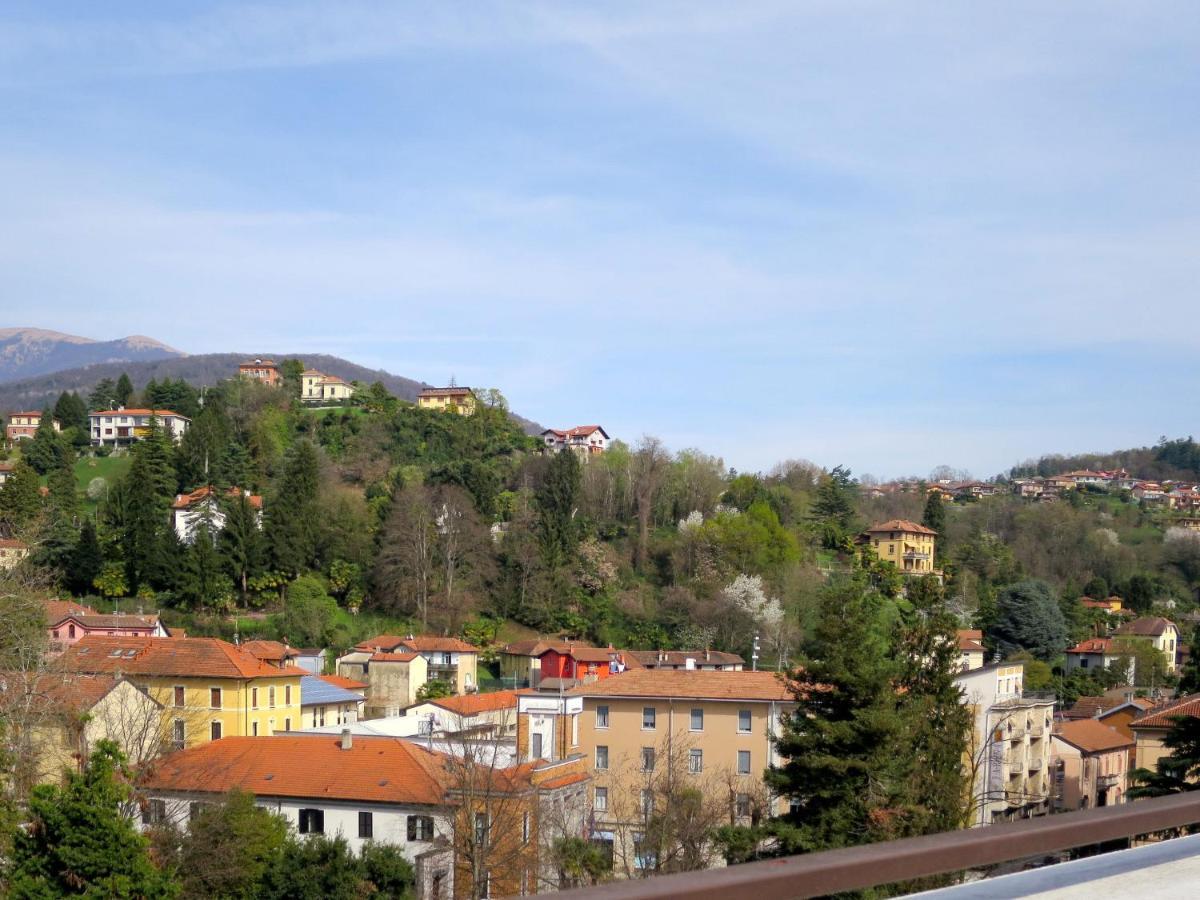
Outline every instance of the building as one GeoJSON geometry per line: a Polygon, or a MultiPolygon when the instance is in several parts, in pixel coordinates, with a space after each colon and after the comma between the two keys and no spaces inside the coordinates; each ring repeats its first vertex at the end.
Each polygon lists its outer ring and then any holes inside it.
{"type": "Polygon", "coordinates": [[[547,429],[541,433],[544,448],[550,452],[558,452],[568,448],[585,460],[590,457],[601,454],[607,450],[610,444],[610,439],[605,430],[599,425],[583,425],[564,430],[547,429]]]}
{"type": "Polygon", "coordinates": [[[500,675],[502,682],[515,688],[537,687],[541,679],[541,657],[549,650],[564,650],[573,646],[590,647],[588,643],[563,640],[537,638],[509,643],[502,648],[499,653],[500,675]]]}
{"type": "Polygon", "coordinates": [[[1125,802],[1130,751],[1134,746],[1134,741],[1095,719],[1077,719],[1057,725],[1051,739],[1055,778],[1055,809],[1062,811],[1109,806],[1125,802]]]}
{"type": "Polygon", "coordinates": [[[965,762],[971,782],[971,825],[982,825],[1046,814],[1050,807],[1050,738],[1055,702],[1052,696],[1026,694],[1023,689],[1023,664],[997,663],[957,674],[955,681],[962,690],[963,701],[974,716],[972,734],[965,762]]]}
{"type": "MultiPolygon", "coordinates": [[[[6,429],[6,438],[10,443],[33,438],[40,424],[43,413],[36,411],[23,411],[10,414],[6,429]]],[[[61,425],[55,420],[53,424],[54,431],[61,431],[61,425]]]]}
{"type": "Polygon", "coordinates": [[[312,404],[331,403],[341,403],[349,400],[354,395],[354,388],[351,384],[336,376],[327,375],[316,370],[310,369],[303,372],[301,376],[301,393],[300,398],[303,402],[312,404]]]}
{"type": "Polygon", "coordinates": [[[314,675],[302,674],[300,681],[301,703],[301,729],[350,724],[359,721],[365,704],[365,695],[348,689],[314,675]]]}
{"type": "Polygon", "coordinates": [[[540,657],[541,680],[538,685],[543,688],[557,689],[561,685],[571,686],[582,683],[591,683],[634,668],[642,668],[641,664],[629,654],[611,647],[595,648],[572,645],[565,648],[549,648],[540,657]]]}
{"type": "Polygon", "coordinates": [[[744,667],[744,659],[737,654],[706,649],[685,651],[647,650],[630,650],[625,653],[646,669],[675,669],[693,671],[742,671],[744,667]]]}
{"type": "Polygon", "coordinates": [[[214,638],[109,637],[90,635],[67,648],[60,658],[62,671],[92,674],[121,674],[163,706],[169,722],[166,739],[172,747],[188,747],[229,736],[264,735],[290,730],[300,722],[300,669],[269,666],[241,648],[214,638]]]}
{"type": "Polygon", "coordinates": [[[50,640],[48,652],[57,653],[89,635],[145,637],[171,637],[170,633],[157,614],[100,613],[91,607],[71,601],[49,600],[45,605],[50,640]]]}
{"type": "Polygon", "coordinates": [[[779,761],[773,743],[785,715],[794,708],[794,698],[783,678],[773,672],[653,670],[639,668],[557,694],[541,691],[518,695],[517,750],[523,760],[560,760],[581,752],[591,765],[593,792],[588,805],[593,823],[591,838],[608,850],[617,876],[632,877],[652,862],[642,850],[645,822],[654,810],[668,808],[680,787],[693,787],[717,806],[724,824],[748,824],[782,810],[784,801],[766,794],[762,779],[765,768],[779,761]]]}
{"type": "Polygon", "coordinates": [[[985,663],[986,650],[982,643],[983,635],[982,630],[974,629],[959,629],[956,634],[959,657],[959,667],[961,671],[971,671],[983,667],[985,663]]]}
{"type": "Polygon", "coordinates": [[[467,416],[473,415],[477,407],[477,399],[470,387],[462,387],[453,386],[442,388],[427,388],[420,391],[417,400],[418,408],[452,412],[467,416]]]}
{"type": "Polygon", "coordinates": [[[520,692],[512,690],[487,693],[480,693],[438,698],[419,703],[401,712],[403,716],[416,718],[420,724],[414,733],[419,735],[448,736],[468,734],[491,739],[514,739],[517,731],[517,698],[520,692]]]}
{"type": "Polygon", "coordinates": [[[880,559],[893,563],[902,574],[914,576],[933,575],[939,574],[934,567],[936,531],[907,520],[895,519],[875,525],[866,531],[864,537],[880,559]]]}
{"type": "Polygon", "coordinates": [[[1178,648],[1178,629],[1173,623],[1163,617],[1141,617],[1119,627],[1114,634],[1123,638],[1149,641],[1154,647],[1162,653],[1167,673],[1173,673],[1176,669],[1176,659],[1178,648]]]}
{"type": "Polygon", "coordinates": [[[1110,615],[1114,615],[1122,613],[1123,602],[1121,598],[1114,595],[1101,600],[1097,600],[1089,597],[1081,597],[1081,603],[1084,608],[1098,610],[1105,612],[1110,615]]]}
{"type": "Polygon", "coordinates": [[[14,568],[29,555],[29,545],[19,539],[0,538],[0,569],[7,570],[14,568]]]}
{"type": "Polygon", "coordinates": [[[417,702],[417,693],[428,680],[428,663],[424,657],[412,651],[386,652],[369,648],[356,648],[336,660],[335,667],[338,676],[366,684],[364,718],[372,718],[399,715],[401,711],[417,702]]]}
{"type": "Polygon", "coordinates": [[[371,651],[377,653],[396,653],[415,652],[427,660],[427,680],[439,680],[448,682],[455,693],[461,694],[477,690],[477,665],[479,648],[456,638],[426,635],[410,636],[380,635],[359,643],[354,649],[358,651],[371,651]]]}
{"type": "Polygon", "coordinates": [[[1170,754],[1170,749],[1165,746],[1164,740],[1173,728],[1178,718],[1200,716],[1200,693],[1194,693],[1153,709],[1140,718],[1135,718],[1128,724],[1135,737],[1135,767],[1154,770],[1159,759],[1170,754]]]}
{"type": "Polygon", "coordinates": [[[224,526],[226,519],[224,504],[234,504],[244,497],[253,512],[257,527],[261,530],[263,517],[263,497],[234,486],[220,492],[211,486],[203,486],[189,493],[177,495],[172,504],[172,526],[183,543],[191,543],[194,538],[196,528],[203,522],[207,521],[211,533],[214,537],[224,526]]]}
{"type": "Polygon", "coordinates": [[[324,673],[327,651],[322,648],[290,648],[295,652],[294,664],[313,675],[320,676],[324,673]]]}
{"type": "Polygon", "coordinates": [[[282,379],[279,368],[273,360],[257,358],[251,361],[239,364],[238,371],[238,376],[258,381],[273,387],[278,386],[282,379]]]}
{"type": "Polygon", "coordinates": [[[1114,639],[1107,637],[1096,637],[1083,640],[1066,651],[1066,668],[1068,672],[1078,669],[1096,670],[1124,664],[1125,658],[1114,645],[1114,639]]]}
{"type": "Polygon", "coordinates": [[[170,410],[157,410],[121,407],[117,409],[89,413],[89,419],[92,444],[98,446],[128,446],[149,435],[152,423],[156,422],[174,442],[180,441],[190,425],[190,419],[170,410]]]}

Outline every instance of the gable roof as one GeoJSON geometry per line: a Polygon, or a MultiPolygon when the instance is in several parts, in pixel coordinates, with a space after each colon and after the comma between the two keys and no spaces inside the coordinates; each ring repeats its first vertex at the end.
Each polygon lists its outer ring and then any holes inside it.
{"type": "Polygon", "coordinates": [[[228,678],[299,678],[302,670],[282,669],[268,665],[241,648],[215,638],[171,638],[88,635],[69,647],[60,658],[62,668],[68,671],[94,673],[118,673],[131,675],[228,678]]]}
{"type": "Polygon", "coordinates": [[[373,652],[369,657],[368,661],[377,663],[394,662],[410,662],[419,657],[420,654],[413,652],[381,652],[373,652]]]}
{"type": "Polygon", "coordinates": [[[469,387],[459,387],[430,388],[422,389],[419,393],[418,397],[434,397],[465,396],[473,393],[469,387]]]}
{"type": "Polygon", "coordinates": [[[318,704],[334,704],[356,702],[361,702],[365,700],[364,694],[354,692],[329,682],[317,676],[309,675],[302,675],[300,680],[301,700],[301,706],[308,706],[318,704]]]}
{"type": "Polygon", "coordinates": [[[1175,628],[1173,623],[1163,617],[1141,617],[1119,627],[1115,633],[1122,635],[1144,636],[1155,637],[1162,635],[1168,628],[1175,628]]]}
{"type": "Polygon", "coordinates": [[[341,749],[340,736],[287,733],[264,737],[229,737],[170,755],[156,764],[144,783],[147,789],[189,792],[224,793],[236,787],[263,796],[405,804],[442,805],[445,797],[445,756],[425,749],[417,744],[396,738],[354,735],[350,749],[341,749]]]}
{"type": "Polygon", "coordinates": [[[1122,735],[1114,729],[1091,718],[1070,721],[1060,724],[1053,733],[1053,737],[1061,740],[1087,753],[1099,753],[1125,749],[1135,745],[1135,741],[1122,735]]]}
{"type": "Polygon", "coordinates": [[[242,649],[258,659],[264,661],[280,662],[298,655],[297,651],[280,642],[271,640],[249,640],[240,645],[242,649]]]}
{"type": "Polygon", "coordinates": [[[137,416],[174,417],[190,421],[188,418],[174,411],[166,409],[126,408],[120,409],[97,411],[90,412],[88,417],[107,416],[137,416]]]}
{"type": "Polygon", "coordinates": [[[51,627],[60,622],[70,614],[83,615],[97,615],[97,611],[89,606],[70,600],[48,599],[44,601],[47,625],[51,627]]]}
{"type": "Polygon", "coordinates": [[[535,692],[528,690],[512,690],[478,694],[471,694],[439,698],[429,701],[432,704],[455,714],[466,717],[478,715],[485,712],[492,712],[505,709],[515,710],[517,705],[517,695],[535,692]]]}
{"type": "Polygon", "coordinates": [[[574,646],[585,647],[593,646],[585,642],[546,638],[534,638],[510,643],[501,648],[501,653],[516,656],[539,657],[550,649],[562,651],[574,646]]]}
{"type": "Polygon", "coordinates": [[[314,676],[332,685],[351,691],[364,690],[370,686],[366,683],[337,675],[323,675],[314,676]]]}
{"type": "Polygon", "coordinates": [[[983,634],[981,629],[961,629],[956,631],[957,649],[961,652],[986,652],[985,648],[982,643],[983,634]]]}
{"type": "Polygon", "coordinates": [[[1102,638],[1090,638],[1080,642],[1075,646],[1069,649],[1065,652],[1073,654],[1107,654],[1113,652],[1112,639],[1107,637],[1102,638]]]}
{"type": "Polygon", "coordinates": [[[712,650],[630,650],[625,653],[634,660],[649,668],[657,665],[686,667],[687,660],[694,660],[697,666],[710,665],[733,665],[744,664],[744,660],[739,654],[712,650]]]}
{"type": "Polygon", "coordinates": [[[557,429],[549,428],[540,433],[543,436],[551,434],[561,438],[580,437],[587,437],[598,430],[607,440],[609,436],[605,430],[599,425],[585,425],[581,426],[577,426],[567,429],[557,429]]]}
{"type": "Polygon", "coordinates": [[[69,672],[44,672],[35,674],[15,672],[0,674],[0,706],[15,702],[41,710],[80,713],[90,710],[124,680],[111,674],[85,674],[69,672]]]}
{"type": "Polygon", "coordinates": [[[1066,719],[1075,719],[1094,718],[1118,702],[1102,696],[1080,696],[1071,707],[1062,711],[1061,716],[1066,719]]]}
{"type": "Polygon", "coordinates": [[[893,532],[912,533],[935,536],[937,532],[924,526],[908,520],[894,519],[873,526],[867,530],[867,534],[886,532],[893,532]]]}
{"type": "Polygon", "coordinates": [[[358,643],[354,648],[360,650],[377,650],[389,652],[401,647],[418,652],[453,652],[478,653],[480,648],[456,638],[427,635],[403,636],[382,634],[358,643]]]}
{"type": "Polygon", "coordinates": [[[594,683],[573,688],[566,693],[575,696],[649,698],[669,698],[793,702],[794,698],[783,678],[778,673],[763,671],[731,671],[656,669],[634,669],[602,679],[594,683]]]}
{"type": "Polygon", "coordinates": [[[1134,729],[1143,728],[1152,728],[1169,729],[1174,727],[1175,723],[1174,719],[1178,717],[1194,717],[1200,715],[1200,693],[1194,693],[1158,708],[1144,717],[1130,721],[1130,727],[1134,729]]]}
{"type": "Polygon", "coordinates": [[[225,498],[235,500],[244,495],[250,506],[256,509],[261,509],[263,504],[263,498],[259,495],[252,494],[235,486],[231,487],[224,491],[215,491],[209,486],[203,486],[189,493],[177,495],[172,504],[172,509],[185,509],[206,499],[210,496],[216,494],[225,498]]]}

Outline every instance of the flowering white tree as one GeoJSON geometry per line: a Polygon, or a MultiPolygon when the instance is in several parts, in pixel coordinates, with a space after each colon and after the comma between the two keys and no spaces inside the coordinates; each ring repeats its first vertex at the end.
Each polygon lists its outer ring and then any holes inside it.
{"type": "Polygon", "coordinates": [[[680,533],[685,534],[693,532],[699,529],[704,524],[704,518],[702,513],[698,510],[694,510],[685,517],[679,520],[677,528],[680,533]]]}
{"type": "Polygon", "coordinates": [[[757,575],[748,575],[743,573],[738,575],[731,584],[724,588],[722,593],[726,600],[750,617],[764,633],[778,653],[778,667],[782,668],[784,652],[784,612],[780,601],[766,594],[761,576],[757,575]]]}

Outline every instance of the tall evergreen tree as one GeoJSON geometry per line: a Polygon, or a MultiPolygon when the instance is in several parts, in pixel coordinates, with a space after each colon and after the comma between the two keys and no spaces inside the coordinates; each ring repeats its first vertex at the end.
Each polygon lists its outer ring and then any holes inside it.
{"type": "Polygon", "coordinates": [[[1200,716],[1179,716],[1163,741],[1164,746],[1172,752],[1159,758],[1153,771],[1140,767],[1129,774],[1132,785],[1127,792],[1127,798],[1132,800],[1200,790],[1200,716]]]}
{"type": "Polygon", "coordinates": [[[573,556],[579,539],[579,529],[575,518],[578,510],[582,476],[580,463],[574,452],[565,450],[553,456],[546,470],[543,481],[536,494],[538,506],[538,537],[543,559],[548,569],[553,570],[563,565],[573,556]]]}
{"type": "Polygon", "coordinates": [[[59,395],[53,410],[53,416],[60,424],[63,429],[78,428],[86,433],[88,428],[87,405],[77,393],[64,391],[59,395]]]}
{"type": "Polygon", "coordinates": [[[93,583],[103,566],[104,558],[94,523],[89,519],[84,520],[79,536],[67,565],[65,574],[67,587],[75,594],[84,594],[93,590],[93,583]]]}
{"type": "Polygon", "coordinates": [[[229,573],[244,596],[247,592],[249,580],[261,572],[265,564],[266,547],[259,525],[258,513],[244,493],[224,504],[225,521],[218,538],[219,547],[229,573]]]}
{"type": "Polygon", "coordinates": [[[109,378],[103,378],[91,391],[88,398],[89,409],[93,411],[100,411],[112,409],[116,406],[116,391],[114,381],[109,378]]]}
{"type": "Polygon", "coordinates": [[[202,485],[215,483],[214,476],[218,461],[222,458],[230,439],[231,424],[220,403],[209,403],[195,416],[177,448],[177,465],[184,489],[193,489],[202,485]]]}
{"type": "Polygon", "coordinates": [[[1179,676],[1178,695],[1183,695],[1200,692],[1200,622],[1193,627],[1188,645],[1191,648],[1198,648],[1195,652],[1190,653],[1180,670],[1179,676]]]}
{"type": "Polygon", "coordinates": [[[118,406],[128,406],[134,394],[134,387],[127,373],[123,372],[117,381],[114,390],[114,398],[118,406]]]}
{"type": "Polygon", "coordinates": [[[55,421],[51,411],[47,408],[43,413],[38,427],[33,438],[23,449],[23,456],[39,475],[45,475],[62,465],[70,462],[72,454],[67,442],[54,427],[55,421]]]}
{"type": "Polygon", "coordinates": [[[941,534],[944,532],[946,515],[945,508],[945,502],[938,492],[930,492],[927,498],[921,524],[941,534]]]}
{"type": "Polygon", "coordinates": [[[223,562],[215,546],[215,537],[206,523],[201,523],[194,531],[191,543],[187,547],[183,561],[182,572],[178,582],[178,595],[180,600],[192,609],[223,606],[232,593],[230,580],[224,572],[223,562]]]}
{"type": "Polygon", "coordinates": [[[295,576],[316,562],[318,526],[317,515],[318,471],[318,457],[313,443],[302,439],[292,447],[284,461],[283,472],[278,480],[265,512],[267,541],[272,568],[295,576]]]}
{"type": "Polygon", "coordinates": [[[257,485],[257,479],[254,473],[254,465],[248,450],[243,444],[231,439],[225,446],[220,456],[216,459],[212,472],[211,483],[219,487],[238,487],[244,489],[254,489],[257,485]]]}
{"type": "Polygon", "coordinates": [[[20,531],[31,525],[41,511],[40,485],[38,474],[22,459],[17,463],[0,489],[0,520],[12,530],[20,531]]]}
{"type": "Polygon", "coordinates": [[[820,529],[823,543],[828,549],[847,550],[856,522],[855,503],[857,495],[857,485],[852,479],[850,470],[839,465],[821,480],[812,508],[812,515],[820,529]]]}
{"type": "Polygon", "coordinates": [[[47,517],[47,527],[36,554],[38,564],[54,570],[65,580],[78,538],[79,498],[73,466],[60,466],[50,473],[47,486],[48,494],[46,503],[47,517]]]}
{"type": "Polygon", "coordinates": [[[156,420],[151,423],[150,433],[133,448],[130,468],[124,480],[124,495],[123,548],[129,586],[135,591],[144,584],[161,584],[166,573],[173,569],[174,561],[165,556],[170,547],[166,532],[173,532],[169,523],[170,508],[177,486],[176,474],[172,462],[172,444],[156,420]]]}

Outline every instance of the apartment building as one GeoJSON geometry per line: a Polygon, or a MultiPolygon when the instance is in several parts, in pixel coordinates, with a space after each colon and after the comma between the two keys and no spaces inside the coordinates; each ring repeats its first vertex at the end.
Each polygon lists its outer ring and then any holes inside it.
{"type": "Polygon", "coordinates": [[[418,408],[452,412],[466,416],[474,415],[477,405],[477,398],[469,387],[450,386],[443,388],[426,388],[419,392],[417,402],[418,408]]]}
{"type": "Polygon", "coordinates": [[[879,559],[893,563],[900,572],[906,575],[917,576],[937,574],[934,567],[936,531],[907,520],[895,519],[875,525],[864,532],[864,540],[871,545],[879,559]]]}
{"type": "Polygon", "coordinates": [[[1135,745],[1135,741],[1094,718],[1070,720],[1057,725],[1051,739],[1055,779],[1055,808],[1061,811],[1109,806],[1125,802],[1130,751],[1135,745]]]}
{"type": "Polygon", "coordinates": [[[257,358],[251,361],[239,364],[238,371],[238,376],[261,382],[273,387],[281,383],[282,377],[277,365],[273,360],[257,358]]]}
{"type": "Polygon", "coordinates": [[[1152,617],[1141,617],[1119,627],[1115,633],[1118,637],[1133,640],[1140,640],[1148,642],[1162,654],[1167,673],[1175,673],[1178,647],[1178,630],[1176,625],[1165,618],[1154,616],[1152,617]]]}
{"type": "Polygon", "coordinates": [[[106,410],[89,413],[91,443],[96,446],[128,446],[143,439],[150,434],[152,423],[156,422],[175,443],[179,442],[190,426],[190,419],[170,410],[157,410],[142,408],[128,408],[120,407],[114,410],[106,410]]]}

